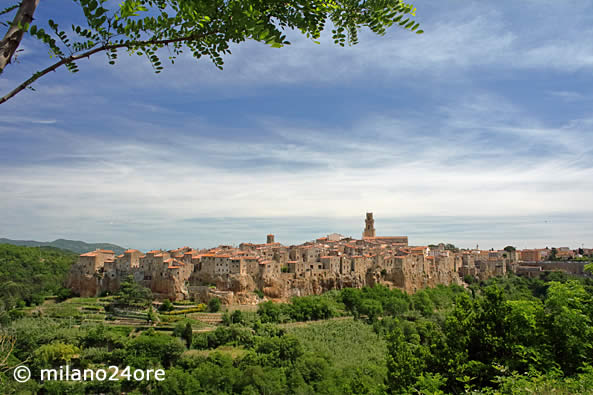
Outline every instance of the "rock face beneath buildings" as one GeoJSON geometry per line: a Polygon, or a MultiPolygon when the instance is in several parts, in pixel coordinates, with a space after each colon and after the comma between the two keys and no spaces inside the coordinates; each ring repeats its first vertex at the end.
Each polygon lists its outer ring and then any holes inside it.
{"type": "Polygon", "coordinates": [[[100,293],[101,287],[100,281],[96,276],[92,275],[87,275],[82,273],[78,270],[71,270],[69,276],[66,286],[71,289],[74,293],[79,295],[82,297],[92,297],[96,296],[100,293]]]}
{"type": "Polygon", "coordinates": [[[282,276],[281,278],[271,277],[263,279],[262,290],[265,296],[275,299],[282,299],[287,300],[294,297],[313,295],[318,295],[331,290],[337,290],[350,287],[355,288],[360,288],[366,285],[364,277],[360,275],[351,275],[341,276],[336,274],[323,276],[307,278],[296,278],[293,276],[282,276]]]}

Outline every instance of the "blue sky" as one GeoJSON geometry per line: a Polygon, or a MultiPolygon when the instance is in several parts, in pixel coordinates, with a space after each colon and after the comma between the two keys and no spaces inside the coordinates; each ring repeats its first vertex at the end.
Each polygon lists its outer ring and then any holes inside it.
{"type": "MultiPolygon", "coordinates": [[[[292,45],[278,50],[251,41],[234,48],[222,72],[206,61],[183,57],[156,76],[145,59],[122,54],[114,67],[101,55],[79,63],[80,72],[72,75],[63,70],[50,74],[35,84],[36,92],[26,91],[0,107],[0,237],[45,240],[64,238],[110,242],[143,249],[263,241],[270,231],[283,243],[299,243],[334,231],[359,238],[365,211],[374,211],[379,235],[409,235],[411,245],[443,241],[466,247],[501,248],[508,244],[525,247],[593,245],[593,4],[589,1],[425,1],[414,1],[425,34],[419,36],[394,28],[383,38],[364,32],[358,46],[339,48],[326,36],[318,46],[295,33],[287,33],[292,45]]],[[[42,45],[25,38],[18,64],[8,66],[0,80],[0,92],[5,92],[51,61],[42,45]]],[[[76,7],[67,2],[40,3],[37,20],[51,18],[67,26],[78,18],[76,7]]]]}

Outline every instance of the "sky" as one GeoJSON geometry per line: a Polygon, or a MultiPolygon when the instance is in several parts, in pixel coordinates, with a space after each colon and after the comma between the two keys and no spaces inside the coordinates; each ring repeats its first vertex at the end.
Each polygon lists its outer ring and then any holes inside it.
{"type": "MultiPolygon", "coordinates": [[[[383,38],[364,31],[357,46],[340,48],[325,34],[318,45],[294,32],[286,33],[292,45],[277,50],[253,41],[234,46],[221,72],[206,60],[183,56],[158,75],[143,58],[122,53],[114,67],[101,55],[79,62],[80,72],[55,71],[0,107],[0,237],[49,241],[59,238],[112,243],[144,250],[188,246],[203,248],[243,242],[263,242],[269,232],[285,245],[298,244],[333,232],[360,238],[366,212],[374,212],[377,235],[408,235],[411,245],[447,242],[463,247],[500,248],[509,245],[525,248],[553,246],[593,247],[593,3],[587,0],[417,1],[417,19],[426,33],[419,36],[394,27],[383,38]]],[[[0,93],[4,94],[52,61],[42,44],[25,37],[17,63],[8,66],[0,78],[0,93]]],[[[52,19],[67,27],[81,18],[73,1],[40,2],[36,20],[52,19]]]]}

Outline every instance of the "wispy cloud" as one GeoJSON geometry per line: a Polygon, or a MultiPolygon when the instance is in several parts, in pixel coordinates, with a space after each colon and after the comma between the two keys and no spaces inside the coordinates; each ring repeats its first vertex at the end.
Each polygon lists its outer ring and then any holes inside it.
{"type": "Polygon", "coordinates": [[[445,121],[439,135],[422,135],[416,130],[423,124],[412,119],[398,119],[385,116],[362,119],[345,134],[337,127],[301,127],[274,118],[257,123],[252,127],[276,138],[255,137],[251,142],[227,140],[186,134],[155,124],[155,131],[168,132],[169,144],[162,143],[158,133],[150,135],[142,142],[123,137],[108,140],[88,134],[83,136],[61,131],[50,135],[57,145],[68,141],[67,150],[55,150],[35,163],[15,166],[5,162],[0,180],[3,186],[1,210],[37,218],[101,220],[106,217],[125,222],[140,218],[157,218],[155,225],[179,221],[189,217],[260,217],[292,215],[301,216],[346,216],[372,209],[387,215],[474,215],[478,216],[543,215],[554,213],[591,212],[588,202],[593,198],[593,164],[575,161],[573,153],[557,149],[565,137],[578,153],[591,143],[589,124],[577,122],[559,129],[524,127],[524,113],[519,110],[502,119],[495,111],[489,119],[480,104],[466,108],[462,103],[443,111],[445,121]],[[540,145],[556,154],[543,161],[525,153],[525,144],[540,145]],[[466,133],[473,127],[506,136],[494,146],[477,131],[466,133]],[[482,117],[482,122],[461,127],[457,119],[471,119],[482,117]],[[27,206],[26,215],[20,208],[27,206]]]}
{"type": "MultiPolygon", "coordinates": [[[[586,104],[593,56],[590,1],[573,0],[566,2],[456,2],[444,4],[422,0],[416,4],[426,34],[419,36],[395,29],[382,38],[363,32],[360,46],[337,48],[325,36],[319,46],[295,34],[292,47],[276,50],[254,42],[235,47],[222,73],[206,62],[184,56],[158,76],[142,58],[121,56],[118,66],[109,67],[101,56],[80,63],[81,73],[53,72],[37,84],[37,92],[25,92],[0,107],[0,228],[28,238],[67,237],[140,243],[149,248],[186,239],[192,231],[199,240],[238,241],[272,226],[291,233],[293,242],[310,233],[337,230],[358,235],[359,219],[352,216],[370,210],[395,224],[407,217],[403,231],[422,241],[422,233],[466,242],[503,240],[504,231],[534,235],[533,243],[549,238],[564,242],[572,231],[587,236],[593,233],[590,223],[577,220],[593,216],[589,202],[593,197],[593,114],[586,104]],[[534,218],[547,218],[554,213],[565,219],[556,233],[529,225],[534,218]],[[558,16],[567,7],[574,11],[571,25],[559,24],[558,16]],[[197,219],[197,231],[187,219],[197,219]]],[[[0,79],[0,90],[7,90],[47,60],[27,41],[28,49],[20,64],[0,79]]],[[[386,225],[385,232],[400,232],[386,225]]]]}

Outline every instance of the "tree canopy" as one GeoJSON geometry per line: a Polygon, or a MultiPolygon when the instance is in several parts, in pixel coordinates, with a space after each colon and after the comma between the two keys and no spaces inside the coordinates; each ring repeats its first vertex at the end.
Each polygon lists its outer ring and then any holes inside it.
{"type": "Polygon", "coordinates": [[[390,26],[397,25],[407,30],[422,33],[417,22],[410,18],[415,15],[415,7],[400,0],[145,0],[125,0],[117,7],[110,7],[107,0],[73,0],[87,22],[79,25],[59,20],[60,15],[46,21],[38,21],[33,17],[40,0],[11,0],[15,3],[0,11],[0,23],[8,29],[0,44],[0,74],[12,60],[25,33],[47,45],[51,57],[58,59],[42,70],[36,72],[27,80],[0,98],[0,104],[5,102],[43,76],[63,66],[73,73],[78,71],[78,61],[101,52],[105,54],[109,64],[115,64],[120,49],[147,58],[157,74],[163,69],[160,49],[167,47],[166,56],[173,64],[177,56],[187,51],[195,58],[208,57],[219,69],[223,67],[223,55],[232,53],[229,46],[249,40],[259,41],[277,49],[290,44],[284,33],[288,31],[297,31],[318,43],[321,33],[327,26],[331,26],[333,43],[341,46],[357,44],[360,30],[365,27],[382,36],[390,26]],[[12,22],[8,21],[14,12],[12,22]]]}

